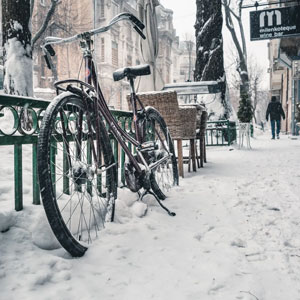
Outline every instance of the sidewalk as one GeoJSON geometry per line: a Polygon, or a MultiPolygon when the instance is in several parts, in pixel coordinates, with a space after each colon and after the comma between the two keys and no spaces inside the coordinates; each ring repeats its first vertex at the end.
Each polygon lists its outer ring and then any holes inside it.
{"type": "Polygon", "coordinates": [[[117,222],[109,224],[99,239],[87,252],[83,258],[71,259],[63,249],[45,250],[55,246],[41,207],[27,205],[24,211],[16,213],[17,221],[8,232],[0,234],[0,299],[69,299],[168,300],[235,300],[267,300],[300,299],[300,170],[300,140],[292,140],[285,136],[278,140],[271,140],[269,132],[251,140],[252,150],[223,147],[207,149],[208,163],[196,173],[188,173],[164,204],[178,215],[172,219],[150,197],[146,199],[149,208],[146,215],[140,219],[134,195],[127,191],[121,191],[122,196],[118,202],[117,222]]]}

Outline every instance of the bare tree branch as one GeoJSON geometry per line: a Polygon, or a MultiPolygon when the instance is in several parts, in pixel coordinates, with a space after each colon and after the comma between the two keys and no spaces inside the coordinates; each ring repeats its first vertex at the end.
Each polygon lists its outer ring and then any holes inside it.
{"type": "Polygon", "coordinates": [[[239,25],[240,33],[242,44],[243,51],[246,62],[247,60],[247,50],[245,37],[244,30],[242,22],[242,8],[243,0],[240,0],[239,5],[239,19],[238,23],[239,25]]]}
{"type": "Polygon", "coordinates": [[[36,1],[32,0],[30,2],[30,17],[32,18],[34,6],[34,2],[36,1]]]}
{"type": "Polygon", "coordinates": [[[48,11],[44,21],[41,27],[32,39],[32,46],[33,48],[36,42],[42,35],[45,31],[48,26],[48,24],[50,21],[53,15],[54,15],[55,9],[58,3],[58,0],[51,0],[51,5],[48,11]]]}
{"type": "Polygon", "coordinates": [[[243,57],[243,52],[241,48],[240,44],[233,26],[233,22],[232,20],[230,11],[229,6],[226,5],[227,0],[223,3],[225,3],[225,14],[226,26],[230,32],[232,36],[232,38],[236,47],[240,58],[243,57]]]}
{"type": "MultiPolygon", "coordinates": [[[[242,46],[238,39],[235,28],[233,23],[231,14],[231,10],[229,6],[229,1],[225,0],[223,2],[223,3],[225,11],[225,16],[226,26],[230,32],[234,43],[238,53],[239,59],[239,66],[237,69],[240,75],[243,84],[246,84],[249,80],[247,66],[247,56],[246,47],[243,28],[241,32],[240,33],[242,37],[242,46]]],[[[243,27],[242,23],[240,19],[239,26],[240,28],[243,27]]]]}
{"type": "Polygon", "coordinates": [[[237,19],[238,22],[241,18],[240,16],[239,16],[228,6],[229,9],[231,14],[237,19]]]}

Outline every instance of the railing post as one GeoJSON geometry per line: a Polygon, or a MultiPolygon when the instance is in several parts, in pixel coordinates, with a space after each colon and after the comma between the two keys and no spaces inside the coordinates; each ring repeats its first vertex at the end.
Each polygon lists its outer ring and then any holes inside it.
{"type": "MultiPolygon", "coordinates": [[[[125,181],[125,167],[124,169],[125,161],[125,152],[121,147],[121,160],[120,164],[121,174],[121,182],[125,187],[126,182],[125,181]]],[[[126,129],[126,118],[122,118],[121,125],[123,130],[125,131],[126,129]]]]}
{"type": "Polygon", "coordinates": [[[38,178],[37,158],[37,145],[35,142],[32,146],[32,176],[33,200],[33,204],[38,205],[40,204],[40,194],[38,178]]]}
{"type": "MultiPolygon", "coordinates": [[[[63,180],[63,192],[68,195],[70,195],[70,188],[69,171],[70,167],[69,166],[68,155],[66,143],[63,143],[63,180]],[[66,175],[67,174],[69,175],[66,175]]],[[[89,155],[89,146],[90,144],[88,142],[87,149],[87,155],[89,155]]]]}
{"type": "MultiPolygon", "coordinates": [[[[114,137],[113,139],[113,153],[115,161],[115,163],[116,161],[118,166],[119,164],[119,153],[118,151],[119,145],[116,139],[114,137]]],[[[119,177],[118,167],[117,169],[116,167],[117,179],[118,179],[117,182],[117,186],[119,186],[119,181],[118,183],[119,177]]]]}
{"type": "Polygon", "coordinates": [[[227,132],[228,146],[232,145],[231,144],[231,133],[229,120],[226,121],[227,125],[227,132]]]}
{"type": "Polygon", "coordinates": [[[15,190],[15,211],[19,211],[23,209],[23,205],[22,180],[22,145],[18,144],[14,144],[14,170],[15,190]]]}

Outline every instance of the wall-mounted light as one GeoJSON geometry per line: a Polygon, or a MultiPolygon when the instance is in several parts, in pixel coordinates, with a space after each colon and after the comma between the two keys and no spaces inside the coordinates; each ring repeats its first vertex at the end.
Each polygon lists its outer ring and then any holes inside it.
{"type": "Polygon", "coordinates": [[[295,79],[300,80],[300,60],[293,60],[292,65],[292,73],[293,79],[295,79]]]}

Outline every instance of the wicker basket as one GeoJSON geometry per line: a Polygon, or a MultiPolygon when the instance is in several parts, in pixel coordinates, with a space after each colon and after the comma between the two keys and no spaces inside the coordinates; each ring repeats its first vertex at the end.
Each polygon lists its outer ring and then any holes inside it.
{"type": "MultiPolygon", "coordinates": [[[[183,139],[181,140],[194,139],[196,136],[197,114],[197,108],[190,106],[188,107],[179,107],[177,97],[177,93],[173,91],[160,91],[158,92],[154,91],[150,92],[136,94],[145,107],[148,106],[152,106],[160,112],[166,123],[173,139],[183,139]]],[[[131,110],[130,97],[128,94],[127,98],[128,104],[131,110]]]]}

